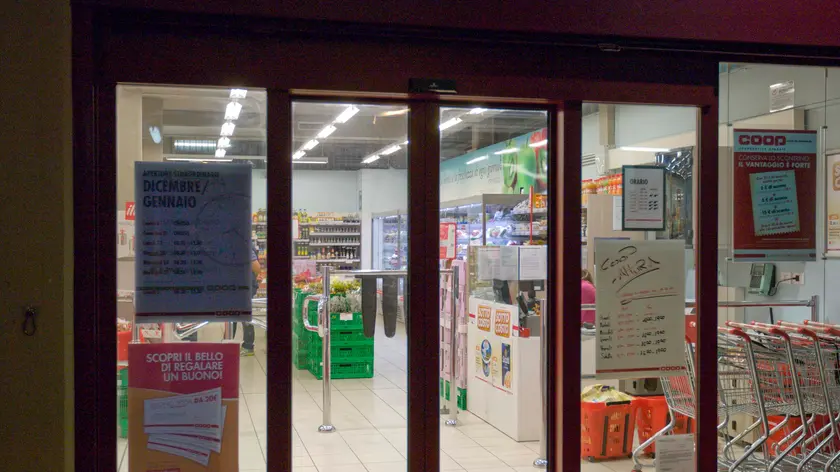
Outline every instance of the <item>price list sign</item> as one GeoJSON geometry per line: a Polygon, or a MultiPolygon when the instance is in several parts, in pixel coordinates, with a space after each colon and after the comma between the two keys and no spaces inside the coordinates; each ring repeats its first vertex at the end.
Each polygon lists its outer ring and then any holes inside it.
{"type": "Polygon", "coordinates": [[[248,321],[251,315],[251,167],[246,164],[217,164],[150,162],[137,162],[135,166],[136,230],[137,243],[135,272],[136,282],[136,316],[139,323],[207,320],[248,321]]]}
{"type": "Polygon", "coordinates": [[[685,261],[683,241],[636,241],[595,239],[596,275],[596,377],[604,379],[655,377],[685,374],[685,261]]]}
{"type": "Polygon", "coordinates": [[[816,259],[816,238],[817,136],[816,131],[784,131],[735,129],[734,133],[733,208],[733,255],[737,261],[807,261],[816,259]]]}

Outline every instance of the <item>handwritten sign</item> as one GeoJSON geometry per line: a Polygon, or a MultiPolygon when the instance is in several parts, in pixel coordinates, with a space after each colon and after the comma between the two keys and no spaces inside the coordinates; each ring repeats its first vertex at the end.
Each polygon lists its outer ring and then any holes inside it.
{"type": "Polygon", "coordinates": [[[595,239],[596,300],[596,377],[609,379],[672,376],[685,373],[685,262],[683,241],[630,241],[595,239]]]}

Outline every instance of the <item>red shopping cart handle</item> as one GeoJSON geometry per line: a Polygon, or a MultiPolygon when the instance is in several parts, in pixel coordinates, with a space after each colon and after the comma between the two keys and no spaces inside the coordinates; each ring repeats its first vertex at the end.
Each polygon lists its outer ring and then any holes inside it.
{"type": "Polygon", "coordinates": [[[728,328],[720,327],[719,330],[721,332],[740,337],[744,339],[745,341],[749,342],[750,340],[749,336],[744,332],[740,329],[736,328],[728,328]]]}
{"type": "Polygon", "coordinates": [[[728,321],[726,324],[728,326],[743,329],[748,329],[762,333],[772,335],[779,336],[789,341],[789,336],[783,331],[779,329],[772,325],[751,324],[747,324],[728,321]]]}

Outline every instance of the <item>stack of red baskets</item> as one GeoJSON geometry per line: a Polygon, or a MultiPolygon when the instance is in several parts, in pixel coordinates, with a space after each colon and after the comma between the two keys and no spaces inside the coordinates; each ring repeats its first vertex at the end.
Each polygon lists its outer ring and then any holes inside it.
{"type": "MultiPolygon", "coordinates": [[[[641,397],[636,400],[637,408],[637,427],[639,443],[642,443],[664,428],[670,421],[670,411],[664,396],[652,396],[650,397],[641,397]]],[[[686,434],[694,432],[695,425],[692,419],[677,413],[675,426],[670,434],[686,434]]],[[[655,453],[655,443],[644,449],[644,454],[651,454],[655,453]]]]}
{"type": "Polygon", "coordinates": [[[581,402],[581,457],[590,461],[610,458],[627,457],[632,454],[635,428],[635,420],[636,400],[624,401],[598,403],[581,402]]]}

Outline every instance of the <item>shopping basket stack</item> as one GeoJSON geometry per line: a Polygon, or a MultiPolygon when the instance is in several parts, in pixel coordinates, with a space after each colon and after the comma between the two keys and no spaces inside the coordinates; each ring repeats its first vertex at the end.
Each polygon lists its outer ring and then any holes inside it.
{"type": "MultiPolygon", "coordinates": [[[[727,328],[718,328],[718,433],[723,442],[718,458],[719,470],[740,471],[814,470],[825,471],[840,470],[840,431],[838,427],[840,408],[840,328],[816,323],[795,324],[782,322],[777,325],[728,323],[727,328]],[[742,414],[753,418],[754,422],[738,433],[729,430],[729,417],[742,414]],[[751,444],[740,447],[749,436],[751,444]]],[[[635,471],[642,470],[641,455],[657,438],[674,430],[676,414],[696,420],[694,353],[691,343],[686,342],[686,375],[662,378],[664,394],[671,416],[671,422],[634,450],[635,471]]]]}

